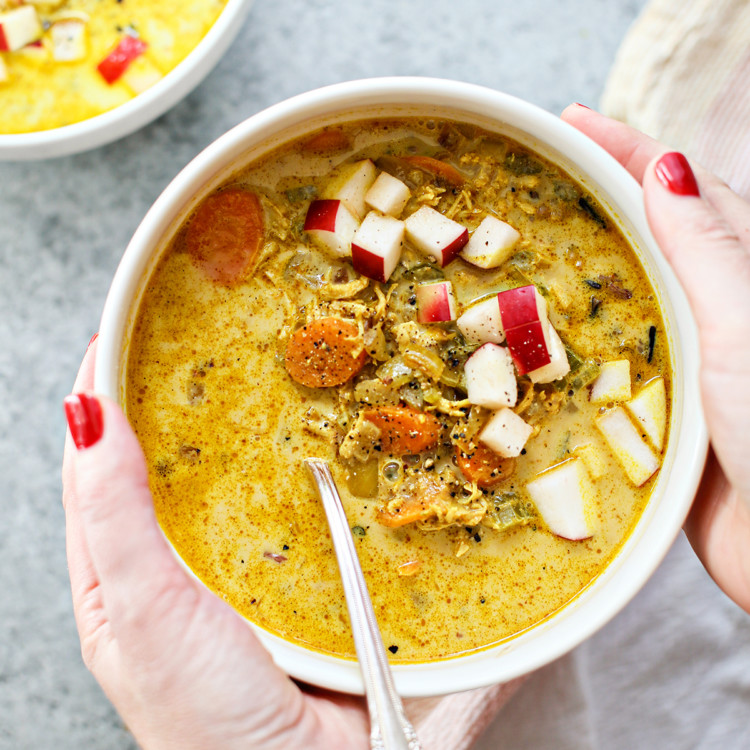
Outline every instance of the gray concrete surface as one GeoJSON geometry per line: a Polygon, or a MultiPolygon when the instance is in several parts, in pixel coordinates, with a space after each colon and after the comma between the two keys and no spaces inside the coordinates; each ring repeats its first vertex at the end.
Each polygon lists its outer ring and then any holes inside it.
{"type": "MultiPolygon", "coordinates": [[[[67,583],[59,476],[64,432],[60,400],[68,393],[87,342],[95,331],[107,288],[122,252],[149,205],[184,164],[226,129],[264,107],[296,93],[336,81],[386,74],[418,74],[455,78],[499,88],[557,113],[570,101],[596,104],[619,41],[645,1],[559,0],[487,1],[430,0],[354,2],[339,0],[258,0],[243,30],[223,61],[196,91],[157,122],[118,143],[77,156],[37,163],[0,164],[0,557],[0,749],[126,750],[136,745],[81,661],[67,583]]],[[[684,554],[672,565],[694,565],[684,554]]]]}

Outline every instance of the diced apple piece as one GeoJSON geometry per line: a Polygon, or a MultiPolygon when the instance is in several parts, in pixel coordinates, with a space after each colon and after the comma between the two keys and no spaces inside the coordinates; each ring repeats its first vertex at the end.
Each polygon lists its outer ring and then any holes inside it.
{"type": "Polygon", "coordinates": [[[469,402],[493,410],[515,405],[517,401],[517,383],[513,363],[507,348],[491,343],[486,343],[476,350],[465,363],[465,369],[468,397],[469,402]]]}
{"type": "Polygon", "coordinates": [[[550,363],[527,373],[532,382],[537,383],[549,383],[565,376],[570,370],[570,366],[565,348],[559,336],[551,323],[548,323],[548,339],[550,346],[550,363]]]}
{"type": "Polygon", "coordinates": [[[515,457],[519,456],[534,429],[509,408],[505,407],[494,413],[485,425],[478,439],[499,455],[505,457],[515,457]]]}
{"type": "Polygon", "coordinates": [[[117,82],[133,61],[145,52],[148,46],[144,41],[138,38],[125,34],[120,39],[115,48],[98,64],[97,69],[104,79],[110,85],[117,82]]]}
{"type": "Polygon", "coordinates": [[[500,220],[493,216],[487,215],[474,232],[460,254],[463,259],[481,268],[488,269],[500,266],[512,255],[515,246],[520,238],[520,233],[509,224],[500,220]]]}
{"type": "Polygon", "coordinates": [[[629,479],[637,486],[644,484],[659,468],[659,461],[628,417],[624,409],[618,406],[608,411],[595,419],[596,425],[603,435],[611,450],[622,466],[629,479]]]}
{"type": "Polygon", "coordinates": [[[365,195],[365,203],[384,214],[398,217],[405,207],[411,197],[411,193],[407,185],[397,178],[383,171],[376,179],[365,195]]]}
{"type": "Polygon", "coordinates": [[[626,407],[636,419],[657,451],[661,452],[664,446],[667,420],[666,395],[665,383],[663,377],[657,377],[645,384],[638,394],[626,403],[626,407]]]}
{"type": "Polygon", "coordinates": [[[527,484],[526,489],[546,524],[555,535],[570,540],[580,540],[590,538],[593,533],[589,520],[591,491],[582,462],[574,458],[548,470],[527,484]]]}
{"type": "Polygon", "coordinates": [[[457,326],[467,340],[471,342],[482,343],[490,342],[499,344],[505,341],[505,337],[502,327],[499,307],[496,293],[491,296],[470,306],[457,320],[457,326]]]}
{"type": "Polygon", "coordinates": [[[456,305],[451,281],[441,281],[417,285],[416,289],[417,311],[417,318],[419,323],[444,322],[455,320],[456,316],[456,305]]]}
{"type": "Polygon", "coordinates": [[[602,364],[599,374],[592,386],[590,397],[591,402],[595,403],[618,402],[628,400],[631,395],[630,364],[629,360],[616,360],[602,364]]]}
{"type": "Polygon", "coordinates": [[[551,362],[549,335],[546,303],[533,284],[500,292],[497,296],[502,326],[509,349],[519,373],[524,374],[547,365],[551,362]]]}
{"type": "Polygon", "coordinates": [[[163,78],[162,72],[146,57],[141,57],[133,61],[133,62],[122,75],[121,79],[131,90],[136,95],[142,93],[163,78]]]}
{"type": "Polygon", "coordinates": [[[398,263],[403,248],[404,226],[403,222],[390,216],[383,215],[376,211],[370,211],[353,237],[351,247],[353,268],[359,273],[380,282],[386,282],[398,263]]]}
{"type": "Polygon", "coordinates": [[[304,225],[304,229],[312,238],[337,257],[345,257],[351,255],[351,243],[360,223],[341,200],[327,199],[313,200],[308,209],[304,225]]]}
{"type": "Polygon", "coordinates": [[[70,62],[83,59],[86,55],[85,22],[75,19],[66,19],[53,24],[50,30],[53,52],[52,50],[53,60],[60,62],[70,62]]]}
{"type": "Polygon", "coordinates": [[[583,460],[589,475],[592,479],[597,480],[606,475],[608,471],[607,466],[607,462],[603,456],[601,450],[594,443],[587,443],[575,447],[573,451],[574,455],[579,457],[583,460]]]}
{"type": "Polygon", "coordinates": [[[441,267],[451,262],[468,241],[468,230],[456,222],[444,216],[436,210],[428,206],[423,206],[405,220],[406,235],[410,242],[420,251],[434,258],[441,267]]]}
{"type": "Polygon", "coordinates": [[[36,9],[31,5],[25,5],[0,14],[0,51],[14,51],[40,39],[43,31],[36,9]]]}
{"type": "Polygon", "coordinates": [[[339,173],[334,176],[328,184],[322,197],[341,200],[358,220],[362,221],[367,211],[365,196],[376,179],[377,169],[371,159],[365,159],[343,167],[339,173]]]}

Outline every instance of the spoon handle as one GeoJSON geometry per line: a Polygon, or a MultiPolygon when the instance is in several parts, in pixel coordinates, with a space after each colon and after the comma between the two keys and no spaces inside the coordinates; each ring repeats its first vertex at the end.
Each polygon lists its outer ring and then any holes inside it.
{"type": "Polygon", "coordinates": [[[406,717],[402,703],[393,683],[392,676],[370,598],[356,552],[348,522],[328,464],[321,459],[309,458],[304,460],[318,487],[327,517],[340,570],[358,659],[364,683],[371,726],[370,742],[372,750],[420,750],[420,745],[414,729],[406,717]]]}

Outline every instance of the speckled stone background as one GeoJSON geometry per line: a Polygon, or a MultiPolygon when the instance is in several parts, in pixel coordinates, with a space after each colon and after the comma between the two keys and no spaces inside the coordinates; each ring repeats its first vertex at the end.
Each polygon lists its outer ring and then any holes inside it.
{"type": "MultiPolygon", "coordinates": [[[[645,0],[523,0],[412,0],[408,1],[258,0],[230,52],[197,90],[155,123],[118,143],[77,156],[36,163],[0,163],[0,593],[0,749],[126,750],[136,745],[82,663],[67,584],[59,474],[64,434],[61,400],[68,393],[87,342],[95,331],[108,286],[124,247],[151,203],[183,165],[220,134],[256,111],[296,93],[333,82],[378,75],[433,75],[484,84],[523,97],[557,114],[571,100],[596,105],[619,42],[645,0]]],[[[596,637],[590,653],[612,672],[612,682],[602,681],[604,691],[628,688],[632,692],[610,719],[618,726],[643,720],[658,724],[658,711],[638,703],[631,666],[637,661],[638,633],[649,629],[654,609],[670,611],[660,626],[668,639],[670,617],[686,618],[682,601],[699,589],[711,605],[726,608],[723,639],[736,637],[738,612],[725,604],[681,540],[647,590],[616,621],[596,637]],[[672,586],[673,571],[689,571],[682,589],[672,586]]],[[[566,684],[566,660],[536,675],[501,716],[504,728],[487,741],[486,748],[551,747],[554,727],[543,738],[539,708],[550,683],[566,684]]],[[[565,690],[540,714],[560,726],[556,747],[633,747],[615,742],[567,744],[565,690]]],[[[673,747],[699,747],[677,727],[673,747]]],[[[659,677],[642,670],[636,680],[652,681],[659,677]]],[[[748,747],[731,741],[721,747],[748,747]]]]}

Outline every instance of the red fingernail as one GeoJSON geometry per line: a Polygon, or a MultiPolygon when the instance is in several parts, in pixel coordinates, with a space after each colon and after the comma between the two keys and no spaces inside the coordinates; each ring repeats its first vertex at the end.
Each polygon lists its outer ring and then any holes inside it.
{"type": "Polygon", "coordinates": [[[87,351],[96,340],[98,338],[99,334],[97,331],[92,337],[89,342],[87,346],[87,351]]]}
{"type": "Polygon", "coordinates": [[[670,152],[663,155],[656,163],[655,170],[656,175],[663,185],[673,193],[677,195],[699,197],[700,193],[694,174],[686,157],[678,152],[670,152]]]}
{"type": "Polygon", "coordinates": [[[64,410],[73,441],[79,450],[91,447],[100,439],[103,431],[103,422],[101,405],[96,397],[81,393],[67,396],[64,400],[64,410]]]}
{"type": "Polygon", "coordinates": [[[591,110],[589,109],[592,109],[586,105],[579,102],[576,102],[575,105],[579,107],[580,107],[591,110]]]}

